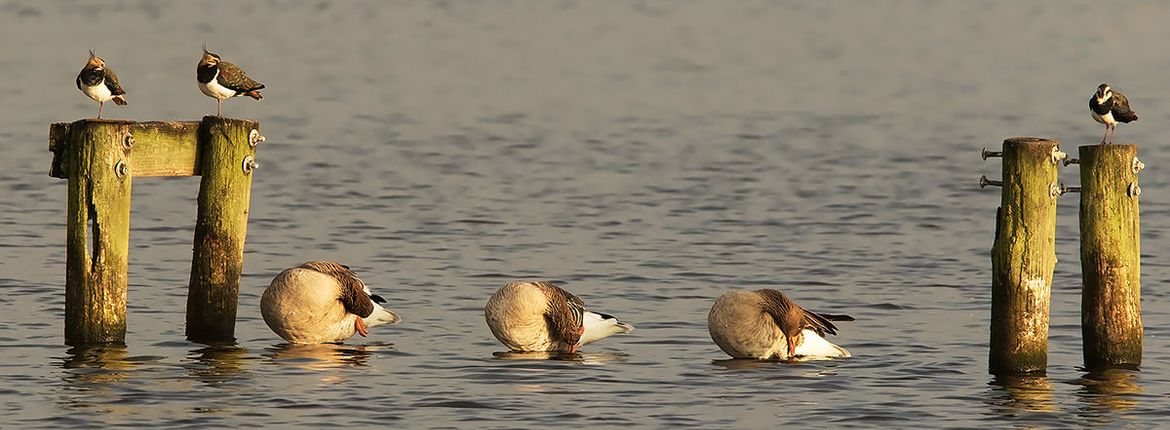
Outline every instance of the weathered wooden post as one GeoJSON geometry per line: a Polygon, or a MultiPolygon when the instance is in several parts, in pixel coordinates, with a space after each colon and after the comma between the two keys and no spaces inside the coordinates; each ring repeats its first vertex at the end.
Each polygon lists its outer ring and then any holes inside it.
{"type": "Polygon", "coordinates": [[[198,210],[194,236],[194,248],[187,306],[186,334],[189,339],[205,341],[233,341],[238,300],[239,280],[242,272],[244,244],[250,200],[251,172],[256,166],[254,159],[256,145],[259,141],[259,124],[255,121],[206,116],[200,125],[199,134],[203,144],[200,152],[202,180],[198,200],[198,210]]]}
{"type": "Polygon", "coordinates": [[[1145,166],[1136,158],[1136,145],[1089,145],[1079,147],[1081,190],[1080,220],[1083,287],[1082,294],[1082,336],[1085,367],[1091,370],[1099,370],[1113,366],[1136,367],[1141,365],[1143,328],[1140,307],[1140,241],[1138,172],[1145,166]]]}
{"type": "Polygon", "coordinates": [[[145,122],[90,120],[51,124],[49,148],[54,154],[49,176],[68,179],[65,342],[75,346],[125,342],[131,182],[133,177],[202,175],[188,308],[187,333],[192,340],[234,340],[234,324],[250,193],[251,173],[256,167],[255,146],[262,141],[258,121],[206,116],[201,122],[145,122]]]}
{"type": "Polygon", "coordinates": [[[1002,198],[996,219],[996,235],[992,249],[992,302],[990,332],[989,371],[994,374],[1042,373],[1046,371],[1051,281],[1055,265],[1055,236],[1056,200],[1060,193],[1057,164],[1064,156],[1055,140],[1019,137],[1004,140],[1001,154],[984,152],[984,156],[1002,156],[1003,182],[990,181],[981,177],[981,186],[1002,185],[1002,198]]]}
{"type": "Polygon", "coordinates": [[[50,129],[50,149],[58,154],[63,163],[54,164],[52,173],[68,179],[67,198],[67,222],[65,342],[70,345],[124,343],[126,328],[126,315],[130,204],[132,174],[130,170],[131,122],[104,120],[82,120],[71,123],[53,124],[50,129]]]}

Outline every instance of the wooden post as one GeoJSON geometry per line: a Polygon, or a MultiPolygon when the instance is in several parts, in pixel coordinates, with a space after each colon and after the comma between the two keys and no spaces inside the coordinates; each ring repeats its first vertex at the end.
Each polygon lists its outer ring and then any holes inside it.
{"type": "Polygon", "coordinates": [[[127,144],[131,126],[131,122],[103,120],[81,120],[71,123],[52,124],[50,131],[50,147],[65,163],[55,164],[54,171],[68,178],[67,199],[67,234],[65,324],[65,343],[69,345],[124,344],[126,329],[126,316],[130,205],[131,193],[130,148],[127,144]]]}
{"type": "Polygon", "coordinates": [[[65,343],[76,346],[124,342],[126,329],[127,271],[131,177],[203,175],[188,307],[188,337],[193,339],[232,340],[249,199],[256,144],[263,140],[256,121],[207,117],[201,122],[146,122],[91,120],[51,124],[49,149],[54,153],[49,176],[68,179],[65,343]]]}
{"type": "Polygon", "coordinates": [[[1141,365],[1143,328],[1140,312],[1140,235],[1137,172],[1140,168],[1135,145],[1091,145],[1079,147],[1081,187],[1080,221],[1083,282],[1082,299],[1082,325],[1084,364],[1089,370],[1099,370],[1113,366],[1136,367],[1141,365]]]}
{"type": "Polygon", "coordinates": [[[243,254],[250,199],[251,172],[254,167],[255,137],[259,135],[259,125],[257,121],[205,116],[200,126],[199,134],[202,145],[200,156],[202,178],[198,200],[198,211],[194,237],[194,248],[187,306],[186,334],[189,339],[200,341],[234,341],[234,327],[237,310],[239,283],[243,265],[243,254]]]}
{"type": "Polygon", "coordinates": [[[992,374],[1045,373],[1047,363],[1047,346],[1051,282],[1056,260],[1054,248],[1056,209],[1056,199],[1059,195],[1057,162],[1064,154],[1058,152],[1058,141],[1035,138],[1012,138],[1003,141],[1002,162],[1002,201],[996,217],[996,235],[992,250],[992,306],[991,313],[989,369],[992,374]]]}

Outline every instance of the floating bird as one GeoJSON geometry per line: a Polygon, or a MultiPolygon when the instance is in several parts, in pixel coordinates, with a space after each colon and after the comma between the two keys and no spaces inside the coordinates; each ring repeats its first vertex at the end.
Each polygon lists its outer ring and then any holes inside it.
{"type": "Polygon", "coordinates": [[[225,99],[242,95],[246,95],[258,100],[263,98],[259,91],[266,86],[248,77],[243,70],[230,62],[222,61],[218,55],[208,52],[204,46],[203,55],[197,66],[197,79],[200,89],[204,94],[217,100],[217,116],[221,115],[221,102],[225,99]]]}
{"type": "Polygon", "coordinates": [[[382,297],[373,294],[349,267],[332,261],[312,261],[284,271],[277,275],[263,294],[261,300],[261,313],[267,325],[279,336],[290,342],[299,344],[341,342],[357,334],[367,336],[369,327],[385,324],[394,324],[400,321],[399,315],[379,305],[386,302],[382,297]]]}
{"type": "Polygon", "coordinates": [[[1106,144],[1106,135],[1109,139],[1108,143],[1113,144],[1113,134],[1118,123],[1127,123],[1137,120],[1138,116],[1130,107],[1128,100],[1124,94],[1113,90],[1107,83],[1103,83],[1098,86],[1097,92],[1089,99],[1089,105],[1093,118],[1106,126],[1105,132],[1101,144],[1106,144]]]}
{"type": "Polygon", "coordinates": [[[112,100],[118,105],[126,105],[125,92],[120,86],[117,76],[113,70],[106,67],[104,60],[96,56],[93,50],[89,50],[90,56],[86,64],[80,72],[76,79],[77,87],[90,98],[99,102],[99,110],[97,118],[101,118],[104,102],[112,100]]]}
{"type": "Polygon", "coordinates": [[[832,344],[823,337],[827,334],[837,334],[837,327],[830,321],[854,321],[852,317],[844,315],[821,314],[803,309],[781,292],[769,288],[753,291],[730,291],[720,296],[712,307],[708,316],[708,328],[710,336],[722,351],[735,358],[776,359],[786,360],[800,358],[808,359],[819,358],[850,357],[850,353],[842,347],[832,344]]]}
{"type": "Polygon", "coordinates": [[[629,333],[635,328],[631,325],[620,321],[610,315],[586,310],[583,301],[560,287],[561,283],[546,281],[514,281],[500,288],[488,301],[485,307],[485,317],[490,330],[498,340],[513,351],[525,352],[542,351],[575,353],[579,347],[619,333],[629,333]]]}

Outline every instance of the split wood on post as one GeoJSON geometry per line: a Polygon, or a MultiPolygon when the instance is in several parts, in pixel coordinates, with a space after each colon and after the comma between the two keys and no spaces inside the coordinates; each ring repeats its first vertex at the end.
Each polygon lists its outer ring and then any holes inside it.
{"type": "Polygon", "coordinates": [[[1144,165],[1136,159],[1136,145],[1090,145],[1079,147],[1081,190],[1080,220],[1083,287],[1082,294],[1082,334],[1084,361],[1087,370],[1101,370],[1113,366],[1136,367],[1141,365],[1143,328],[1140,307],[1140,233],[1138,196],[1140,192],[1137,175],[1144,165]]]}
{"type": "Polygon", "coordinates": [[[262,140],[256,121],[207,116],[200,122],[142,122],[107,120],[84,120],[50,125],[49,148],[54,154],[49,176],[68,179],[67,204],[67,228],[65,342],[71,346],[125,343],[131,183],[133,177],[202,175],[194,256],[188,304],[188,338],[195,339],[232,339],[246,225],[256,144],[262,140]]]}
{"type": "Polygon", "coordinates": [[[990,334],[989,372],[996,374],[1017,374],[1042,373],[1046,371],[1051,285],[1055,262],[1055,237],[1056,199],[1059,195],[1057,163],[1064,158],[1055,140],[1034,138],[1010,138],[1003,142],[1002,159],[1002,200],[996,216],[996,234],[991,254],[992,264],[992,301],[990,334]]]}

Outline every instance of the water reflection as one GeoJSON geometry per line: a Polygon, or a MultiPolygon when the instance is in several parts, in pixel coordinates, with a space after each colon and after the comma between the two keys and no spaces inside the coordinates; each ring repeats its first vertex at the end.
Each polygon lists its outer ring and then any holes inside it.
{"type": "Polygon", "coordinates": [[[1052,385],[1046,376],[1040,375],[1035,376],[1023,375],[995,375],[989,384],[1008,396],[1001,401],[991,398],[992,406],[1006,408],[1006,412],[1054,412],[1059,409],[1053,401],[1053,394],[1052,385]]]}
{"type": "Polygon", "coordinates": [[[137,365],[134,361],[128,360],[129,352],[125,345],[99,345],[74,347],[68,349],[62,363],[62,367],[69,370],[63,375],[66,381],[72,383],[103,384],[115,383],[124,380],[137,365]]]}
{"type": "Polygon", "coordinates": [[[197,380],[210,384],[222,383],[245,373],[244,362],[249,359],[247,350],[232,343],[225,343],[221,344],[211,344],[192,351],[188,358],[195,360],[198,365],[189,367],[190,374],[197,380]]]}
{"type": "Polygon", "coordinates": [[[1139,383],[1139,372],[1131,369],[1109,369],[1103,371],[1087,373],[1073,383],[1081,386],[1077,393],[1084,405],[1083,410],[1088,412],[1121,411],[1127,411],[1137,407],[1139,396],[1144,390],[1139,383]]]}
{"type": "MultiPolygon", "coordinates": [[[[270,358],[275,364],[317,371],[340,368],[357,367],[368,367],[373,350],[379,347],[378,345],[315,344],[310,345],[290,344],[281,344],[268,349],[269,353],[264,355],[270,358]]],[[[384,345],[388,347],[393,345],[384,345]]]]}
{"type": "Polygon", "coordinates": [[[616,362],[623,362],[629,360],[629,355],[625,353],[613,352],[572,353],[562,352],[527,352],[506,351],[493,353],[493,357],[498,360],[545,360],[574,362],[587,365],[599,365],[616,362]]]}

